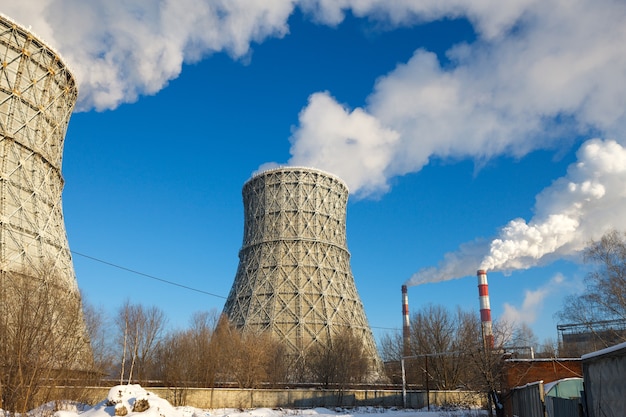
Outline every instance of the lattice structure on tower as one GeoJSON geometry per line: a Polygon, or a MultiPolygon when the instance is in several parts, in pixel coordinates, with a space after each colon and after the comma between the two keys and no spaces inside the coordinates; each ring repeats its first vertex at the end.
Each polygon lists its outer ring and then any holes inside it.
{"type": "Polygon", "coordinates": [[[330,174],[310,168],[286,167],[266,171],[252,177],[243,185],[244,220],[244,234],[237,273],[224,309],[231,322],[244,331],[255,332],[268,331],[285,343],[291,353],[301,357],[316,344],[328,344],[333,336],[349,329],[361,339],[376,372],[380,369],[380,361],[372,334],[350,269],[350,256],[346,242],[346,214],[348,190],[344,182],[330,174]]]}
{"type": "MultiPolygon", "coordinates": [[[[3,307],[7,309],[7,297],[18,283],[25,280],[40,289],[42,285],[64,295],[71,294],[77,304],[81,302],[64,224],[61,198],[64,182],[61,170],[65,134],[78,94],[74,78],[57,54],[28,31],[4,16],[0,16],[0,273],[3,307]]],[[[77,327],[77,340],[85,344],[83,360],[89,361],[90,349],[83,324],[77,327]]]]}

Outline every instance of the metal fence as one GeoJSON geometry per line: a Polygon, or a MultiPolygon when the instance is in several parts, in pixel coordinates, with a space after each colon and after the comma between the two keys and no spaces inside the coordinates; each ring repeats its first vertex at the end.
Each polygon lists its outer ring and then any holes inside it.
{"type": "Polygon", "coordinates": [[[620,417],[626,415],[626,378],[626,342],[610,348],[582,356],[585,386],[586,410],[589,417],[620,417]]]}
{"type": "Polygon", "coordinates": [[[539,382],[529,384],[522,387],[515,388],[511,391],[512,407],[513,416],[518,417],[583,417],[581,398],[575,398],[570,399],[549,396],[545,396],[544,385],[540,380],[539,382]]]}
{"type": "Polygon", "coordinates": [[[545,401],[547,416],[550,417],[583,417],[581,402],[580,398],[571,399],[546,396],[545,401]]]}
{"type": "Polygon", "coordinates": [[[511,399],[513,411],[513,415],[520,417],[546,417],[544,405],[544,389],[542,380],[521,387],[515,388],[511,392],[511,399]]]}

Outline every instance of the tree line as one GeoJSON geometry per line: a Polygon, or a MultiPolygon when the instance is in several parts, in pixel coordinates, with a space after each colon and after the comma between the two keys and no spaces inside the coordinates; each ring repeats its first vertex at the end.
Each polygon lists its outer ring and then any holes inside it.
{"type": "Polygon", "coordinates": [[[192,316],[188,328],[166,331],[166,319],[161,309],[126,302],[119,310],[113,324],[107,322],[106,316],[102,310],[86,305],[85,316],[91,336],[96,369],[107,378],[118,378],[120,384],[131,382],[146,383],[157,381],[166,386],[182,388],[189,387],[214,387],[223,385],[249,388],[283,386],[290,383],[315,383],[325,387],[362,382],[367,377],[370,370],[370,360],[360,340],[348,328],[332,337],[329,343],[316,345],[302,355],[297,356],[287,350],[286,346],[267,332],[253,333],[243,333],[231,324],[227,318],[216,311],[198,312],[192,316]],[[115,330],[112,338],[109,332],[110,328],[115,330]]]}
{"type": "MultiPolygon", "coordinates": [[[[199,312],[193,315],[187,328],[168,330],[166,316],[160,308],[125,302],[114,317],[107,317],[103,308],[81,302],[76,293],[55,286],[53,276],[44,272],[36,280],[29,274],[3,271],[1,276],[0,347],[0,409],[25,413],[37,403],[53,399],[51,387],[73,381],[78,385],[92,384],[102,380],[148,384],[155,381],[166,386],[183,389],[187,387],[212,387],[224,384],[245,388],[268,387],[298,383],[312,383],[340,389],[366,380],[371,365],[359,339],[348,330],[337,335],[326,345],[320,345],[297,357],[286,351],[285,346],[266,333],[242,333],[217,312],[199,312]],[[94,360],[89,365],[89,372],[78,372],[77,361],[88,343],[94,360]],[[85,328],[90,340],[82,340],[76,328],[85,328]]],[[[557,357],[564,346],[550,339],[540,345],[529,326],[494,322],[495,349],[487,351],[483,343],[479,318],[475,311],[450,310],[438,305],[428,305],[413,313],[411,320],[412,328],[404,377],[410,386],[420,389],[464,389],[496,393],[501,387],[502,358],[532,348],[536,356],[557,357]]],[[[595,332],[600,321],[626,321],[626,235],[612,230],[597,241],[590,241],[583,257],[590,266],[583,293],[567,298],[558,316],[562,322],[577,322],[595,332]]],[[[400,333],[392,333],[381,338],[379,349],[386,366],[380,380],[398,384],[402,378],[400,366],[406,347],[400,333]]],[[[625,332],[615,331],[609,342],[626,341],[625,332]]]]}
{"type": "Polygon", "coordinates": [[[410,322],[410,336],[407,347],[403,336],[398,333],[384,335],[379,346],[384,363],[396,365],[387,367],[387,375],[393,383],[405,382],[409,388],[424,390],[463,390],[490,393],[502,391],[503,373],[503,358],[530,358],[531,348],[535,357],[556,357],[556,348],[550,340],[539,346],[536,337],[530,328],[525,324],[515,325],[502,321],[493,322],[494,347],[486,346],[484,340],[479,316],[473,311],[465,311],[459,308],[452,310],[440,305],[430,304],[413,313],[410,322]],[[404,363],[404,369],[399,368],[401,359],[404,363]]]}

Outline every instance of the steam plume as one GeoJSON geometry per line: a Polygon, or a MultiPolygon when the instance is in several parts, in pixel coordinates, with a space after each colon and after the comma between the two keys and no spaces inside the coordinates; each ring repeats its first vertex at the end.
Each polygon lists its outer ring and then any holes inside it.
{"type": "MultiPolygon", "coordinates": [[[[0,11],[36,33],[62,54],[77,76],[81,92],[79,109],[110,109],[146,94],[154,94],[179,75],[183,62],[195,62],[214,53],[224,52],[236,59],[249,57],[251,43],[288,35],[288,17],[299,7],[311,20],[328,25],[340,25],[346,13],[380,22],[390,28],[450,18],[467,18],[473,25],[478,38],[474,44],[457,45],[447,53],[453,65],[445,70],[428,51],[418,50],[414,57],[378,82],[365,109],[350,111],[339,105],[332,112],[351,114],[357,111],[378,120],[380,136],[376,146],[373,137],[363,142],[348,129],[338,133],[337,141],[351,140],[357,145],[387,149],[393,157],[375,168],[378,179],[355,180],[370,192],[386,189],[388,177],[421,169],[431,155],[484,158],[505,152],[521,155],[540,146],[544,136],[541,131],[553,117],[572,118],[572,128],[583,130],[589,126],[612,130],[623,122],[625,84],[621,82],[626,64],[622,49],[626,35],[621,24],[626,16],[626,4],[607,0],[579,0],[562,5],[562,0],[501,2],[496,1],[476,2],[441,1],[393,2],[382,0],[346,0],[339,2],[316,0],[276,0],[261,2],[250,0],[152,0],[34,0],[24,1],[0,0],[0,11]],[[529,143],[519,140],[530,135],[536,138],[529,143]],[[401,136],[395,141],[391,129],[401,136]]],[[[303,147],[294,143],[294,159],[308,159],[298,149],[303,147]]],[[[293,135],[296,142],[313,140],[307,135],[293,135]]],[[[311,155],[311,160],[326,160],[332,156],[311,155]]],[[[364,163],[359,173],[364,175],[370,165],[364,163]]]]}
{"type": "Polygon", "coordinates": [[[431,158],[484,160],[501,155],[523,156],[536,149],[570,145],[580,136],[597,135],[615,140],[594,139],[580,146],[578,163],[570,167],[568,174],[537,196],[536,214],[530,221],[512,220],[493,241],[463,245],[457,252],[446,255],[440,266],[414,275],[411,283],[470,275],[477,269],[511,270],[547,262],[553,257],[575,254],[588,238],[610,226],[620,228],[625,221],[615,214],[625,209],[622,172],[626,124],[626,55],[623,48],[626,43],[626,3],[609,0],[561,0],[501,2],[497,1],[469,2],[449,1],[391,2],[384,0],[346,0],[339,2],[316,0],[277,0],[262,2],[250,0],[166,0],[149,2],[141,0],[0,0],[0,10],[37,33],[62,54],[79,80],[79,109],[110,109],[146,94],[155,94],[180,73],[183,63],[196,61],[222,51],[239,60],[250,57],[250,43],[288,35],[288,18],[298,6],[311,20],[330,25],[340,24],[346,13],[383,22],[388,28],[448,18],[467,18],[477,32],[474,43],[457,45],[446,52],[449,60],[444,66],[432,52],[417,49],[411,59],[377,80],[365,104],[354,108],[337,102],[330,92],[312,92],[293,132],[290,163],[326,169],[346,180],[353,194],[364,196],[388,192],[390,178],[421,170],[431,158]]]}
{"type": "MultiPolygon", "coordinates": [[[[536,2],[524,1],[502,5],[495,1],[462,6],[456,2],[413,2],[421,5],[405,5],[404,15],[396,2],[346,2],[364,14],[366,9],[384,11],[393,22],[406,23],[401,16],[413,17],[427,20],[443,16],[465,16],[473,23],[479,37],[474,43],[458,45],[446,52],[450,62],[443,65],[434,53],[418,49],[408,62],[400,64],[391,72],[379,78],[365,106],[353,108],[337,103],[329,91],[312,94],[308,105],[300,112],[300,124],[293,134],[290,164],[320,167],[335,173],[347,181],[352,193],[361,196],[384,193],[389,189],[389,178],[419,171],[433,157],[448,160],[472,158],[480,162],[500,154],[521,157],[536,149],[571,145],[577,137],[593,131],[621,140],[626,126],[626,56],[623,52],[626,36],[622,23],[626,18],[626,3],[580,0],[565,5],[558,1],[536,2]],[[367,121],[368,129],[355,129],[356,119],[367,121]],[[354,159],[354,155],[368,155],[348,165],[343,162],[354,159]]],[[[323,14],[330,21],[341,9],[323,14]]],[[[571,227],[559,223],[557,218],[552,227],[571,227]]],[[[515,232],[517,225],[511,224],[511,232],[515,232]]]]}
{"type": "Polygon", "coordinates": [[[0,11],[36,33],[60,53],[72,69],[79,83],[79,110],[99,110],[112,109],[123,103],[136,101],[139,96],[155,94],[167,85],[168,81],[177,78],[184,62],[191,63],[218,52],[224,52],[236,59],[244,58],[250,54],[250,42],[261,42],[269,37],[283,37],[288,31],[287,20],[294,9],[294,1],[288,0],[259,1],[241,0],[208,1],[198,0],[167,0],[155,1],[133,0],[33,0],[25,1],[1,0],[0,11]]]}
{"type": "Polygon", "coordinates": [[[410,278],[406,285],[415,285],[469,276],[477,263],[484,269],[492,271],[508,271],[524,269],[547,263],[556,259],[575,256],[591,238],[599,238],[601,234],[612,228],[626,229],[626,218],[621,214],[626,207],[626,191],[623,185],[626,181],[626,148],[613,140],[592,139],[584,143],[577,153],[577,161],[570,165],[565,176],[556,180],[536,197],[535,214],[529,222],[519,219],[512,220],[500,230],[499,235],[486,247],[471,243],[462,246],[457,252],[446,254],[438,268],[428,268],[419,271],[410,278]],[[472,257],[482,252],[481,256],[472,257]]]}

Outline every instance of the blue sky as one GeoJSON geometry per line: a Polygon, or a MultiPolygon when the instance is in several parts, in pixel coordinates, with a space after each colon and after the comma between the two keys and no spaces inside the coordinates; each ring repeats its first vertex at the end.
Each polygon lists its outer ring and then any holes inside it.
{"type": "Polygon", "coordinates": [[[555,315],[564,297],[581,290],[586,268],[578,263],[581,247],[610,228],[625,229],[626,103],[625,5],[607,1],[431,2],[387,2],[382,0],[233,2],[180,1],[176,2],[43,0],[18,2],[0,0],[0,11],[41,36],[62,55],[77,77],[81,95],[67,132],[64,159],[64,215],[78,281],[87,301],[114,313],[125,300],[162,307],[172,327],[185,327],[193,312],[222,308],[235,276],[243,231],[242,185],[255,170],[275,164],[307,165],[332,172],[345,180],[352,191],[347,215],[348,248],[356,284],[376,337],[401,327],[401,285],[408,281],[411,312],[429,303],[479,311],[476,268],[487,267],[493,317],[527,323],[540,339],[557,337],[555,315]]]}

